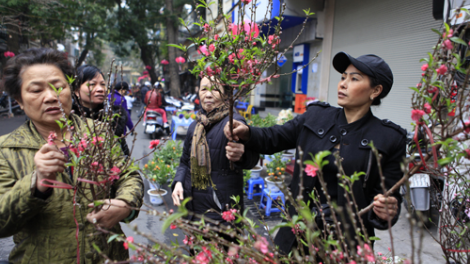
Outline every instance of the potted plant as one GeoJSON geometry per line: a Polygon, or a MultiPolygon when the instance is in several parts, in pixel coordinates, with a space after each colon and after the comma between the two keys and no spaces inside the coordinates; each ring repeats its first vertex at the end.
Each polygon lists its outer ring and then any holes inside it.
{"type": "Polygon", "coordinates": [[[282,110],[281,110],[277,117],[276,124],[281,125],[282,125],[291,120],[294,118],[293,114],[291,110],[292,109],[284,109],[282,110]]]}
{"type": "Polygon", "coordinates": [[[171,140],[166,142],[165,146],[164,146],[156,152],[155,152],[152,160],[144,166],[145,170],[145,177],[148,181],[151,188],[148,192],[152,204],[162,204],[163,202],[161,198],[162,196],[166,195],[166,191],[163,187],[165,183],[171,182],[176,172],[176,168],[179,166],[179,162],[182,152],[182,148],[181,141],[177,142],[171,140]]]}
{"type": "Polygon", "coordinates": [[[167,191],[163,188],[167,181],[173,177],[175,173],[175,170],[172,165],[165,164],[161,161],[156,163],[153,167],[148,168],[147,176],[151,186],[147,193],[148,193],[150,197],[150,201],[152,204],[159,205],[163,203],[163,196],[167,195],[167,191]]]}
{"type": "Polygon", "coordinates": [[[184,119],[186,123],[187,122],[191,122],[196,119],[196,117],[195,113],[186,111],[180,111],[176,113],[176,116],[180,119],[184,119]]]}
{"type": "Polygon", "coordinates": [[[268,177],[265,178],[266,183],[266,187],[269,191],[273,192],[277,192],[280,190],[279,187],[281,185],[284,180],[284,175],[287,162],[288,161],[283,161],[282,156],[282,152],[281,152],[273,154],[272,157],[271,155],[272,159],[266,166],[267,167],[268,177]]]}
{"type": "Polygon", "coordinates": [[[252,179],[256,179],[260,178],[260,175],[263,168],[262,167],[257,165],[256,167],[255,165],[255,167],[251,169],[250,174],[250,178],[252,179]]]}

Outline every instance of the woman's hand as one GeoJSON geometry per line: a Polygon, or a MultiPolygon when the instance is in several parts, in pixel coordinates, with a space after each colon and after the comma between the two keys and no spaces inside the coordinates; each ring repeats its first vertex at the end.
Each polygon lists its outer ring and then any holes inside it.
{"type": "Polygon", "coordinates": [[[181,205],[180,200],[181,202],[184,198],[183,193],[184,193],[183,186],[181,182],[177,182],[175,185],[172,195],[172,198],[175,206],[179,206],[181,205]]]}
{"type": "Polygon", "coordinates": [[[374,200],[373,205],[374,205],[373,209],[376,215],[381,219],[387,221],[393,219],[396,215],[398,211],[398,203],[396,198],[392,196],[386,197],[381,194],[379,194],[374,197],[374,200]]]}
{"type": "Polygon", "coordinates": [[[242,140],[245,141],[249,140],[250,136],[250,131],[248,127],[241,122],[237,121],[238,120],[233,120],[233,139],[230,130],[230,125],[229,121],[224,128],[224,133],[228,140],[231,141],[235,140],[236,141],[242,140]]]}
{"type": "Polygon", "coordinates": [[[36,167],[37,183],[36,181],[37,190],[44,192],[49,188],[47,187],[43,186],[39,183],[43,179],[55,180],[57,173],[62,173],[65,169],[65,164],[67,160],[63,152],[58,149],[56,145],[44,144],[40,149],[34,156],[34,160],[36,167]]]}
{"type": "Polygon", "coordinates": [[[236,162],[240,160],[244,153],[244,145],[239,143],[229,142],[228,143],[226,147],[226,155],[227,159],[231,161],[236,162]]]}
{"type": "MultiPolygon", "coordinates": [[[[93,211],[86,216],[87,220],[88,221],[94,224],[98,224],[101,228],[102,227],[106,229],[110,229],[114,226],[120,221],[128,217],[131,212],[131,209],[126,207],[128,207],[127,203],[121,200],[115,199],[109,200],[102,200],[103,204],[103,208],[97,212],[93,211]]],[[[94,207],[94,203],[90,203],[87,207],[94,207]]]]}

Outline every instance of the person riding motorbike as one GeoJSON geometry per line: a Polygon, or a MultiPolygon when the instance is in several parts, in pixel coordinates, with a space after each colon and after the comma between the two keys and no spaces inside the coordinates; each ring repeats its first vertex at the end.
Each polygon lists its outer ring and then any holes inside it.
{"type": "Polygon", "coordinates": [[[151,89],[153,90],[148,91],[146,95],[145,96],[144,102],[147,106],[147,107],[144,113],[144,120],[146,120],[146,115],[147,111],[155,111],[161,114],[164,124],[164,128],[167,132],[169,135],[169,126],[166,114],[166,112],[162,107],[162,97],[160,93],[155,89],[151,89]]]}

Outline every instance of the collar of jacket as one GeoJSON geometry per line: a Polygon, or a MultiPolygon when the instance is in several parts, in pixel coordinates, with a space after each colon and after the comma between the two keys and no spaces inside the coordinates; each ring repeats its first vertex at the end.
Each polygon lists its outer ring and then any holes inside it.
{"type": "Polygon", "coordinates": [[[335,136],[339,136],[340,130],[344,129],[348,131],[361,130],[366,123],[373,117],[373,115],[370,109],[363,117],[356,121],[348,124],[345,115],[343,108],[330,107],[326,108],[323,108],[323,111],[310,115],[304,124],[307,127],[312,131],[320,138],[324,138],[325,136],[330,134],[330,130],[334,128],[333,134],[339,134],[335,136]]]}
{"type": "Polygon", "coordinates": [[[94,119],[98,119],[100,114],[100,109],[101,111],[104,107],[104,104],[100,104],[94,108],[92,109],[86,107],[80,104],[78,99],[75,97],[74,96],[74,101],[72,105],[72,108],[77,115],[81,116],[83,111],[84,116],[87,117],[94,119]]]}
{"type": "MultiPolygon", "coordinates": [[[[35,126],[31,120],[29,120],[8,135],[6,139],[0,144],[0,148],[24,148],[35,149],[39,150],[43,145],[48,142],[40,135],[35,126]]],[[[71,113],[70,117],[72,120],[73,124],[82,124],[81,119],[77,116],[71,113]]]]}
{"type": "Polygon", "coordinates": [[[346,129],[351,131],[354,130],[358,130],[365,125],[368,121],[373,115],[370,108],[369,109],[369,110],[363,117],[356,121],[348,124],[347,120],[345,116],[344,109],[342,108],[339,113],[337,117],[336,124],[338,124],[340,129],[346,129]]]}

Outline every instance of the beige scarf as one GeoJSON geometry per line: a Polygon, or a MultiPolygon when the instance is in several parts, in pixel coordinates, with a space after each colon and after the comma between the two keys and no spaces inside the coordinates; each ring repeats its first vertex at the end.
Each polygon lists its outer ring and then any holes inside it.
{"type": "Polygon", "coordinates": [[[197,123],[193,135],[190,160],[191,164],[191,177],[192,187],[205,190],[209,184],[215,189],[215,186],[212,181],[211,176],[211,162],[209,149],[206,138],[206,133],[205,129],[211,125],[215,124],[224,118],[229,114],[228,106],[224,104],[223,105],[213,110],[206,115],[200,111],[197,115],[196,119],[197,123]]]}

